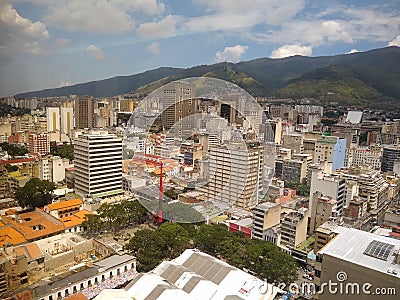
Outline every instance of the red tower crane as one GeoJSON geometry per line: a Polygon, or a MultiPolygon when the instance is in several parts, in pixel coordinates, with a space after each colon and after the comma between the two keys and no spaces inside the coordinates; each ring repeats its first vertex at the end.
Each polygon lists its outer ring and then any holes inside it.
{"type": "Polygon", "coordinates": [[[163,197],[163,188],[162,184],[163,176],[163,163],[162,161],[163,157],[150,154],[139,153],[135,158],[141,160],[147,164],[147,163],[152,164],[159,166],[160,170],[159,183],[159,194],[158,209],[158,213],[157,215],[158,219],[158,223],[162,224],[163,218],[163,207],[162,203],[163,197]]]}

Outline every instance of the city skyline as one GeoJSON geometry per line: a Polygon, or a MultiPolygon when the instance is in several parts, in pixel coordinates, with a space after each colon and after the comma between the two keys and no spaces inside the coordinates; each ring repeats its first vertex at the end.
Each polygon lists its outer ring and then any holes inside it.
{"type": "Polygon", "coordinates": [[[221,1],[217,3],[207,0],[185,1],[116,1],[90,0],[83,3],[73,0],[48,1],[20,0],[5,0],[0,3],[0,67],[0,96],[8,96],[21,92],[44,89],[102,79],[120,75],[129,75],[164,66],[186,67],[223,61],[238,62],[262,57],[279,58],[293,55],[316,56],[341,54],[367,50],[393,45],[400,46],[400,6],[396,0],[380,1],[338,0],[327,3],[300,0],[290,1],[221,1]]]}

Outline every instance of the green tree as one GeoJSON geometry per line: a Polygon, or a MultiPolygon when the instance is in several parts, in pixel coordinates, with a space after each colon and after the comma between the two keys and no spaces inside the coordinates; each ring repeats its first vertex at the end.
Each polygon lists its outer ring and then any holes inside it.
{"type": "Polygon", "coordinates": [[[213,226],[202,224],[199,229],[195,238],[195,246],[199,249],[213,255],[217,253],[218,246],[227,238],[228,232],[226,226],[222,224],[214,225],[213,226]]]}
{"type": "Polygon", "coordinates": [[[7,164],[5,164],[5,167],[8,172],[12,172],[17,171],[19,170],[18,166],[7,164]]]}
{"type": "Polygon", "coordinates": [[[87,232],[90,233],[95,234],[101,232],[104,228],[104,223],[99,215],[92,214],[88,214],[85,218],[86,218],[84,222],[82,224],[83,227],[85,227],[87,232]]]}
{"type": "Polygon", "coordinates": [[[3,142],[5,143],[0,143],[0,146],[2,150],[7,151],[7,152],[11,157],[22,156],[23,156],[28,153],[28,151],[25,147],[21,146],[19,146],[7,143],[3,142]]]}
{"type": "Polygon", "coordinates": [[[164,190],[164,195],[170,198],[171,199],[176,200],[178,198],[178,194],[176,190],[172,188],[169,189],[168,188],[165,192],[164,190]]]}
{"type": "Polygon", "coordinates": [[[156,267],[161,261],[164,257],[162,251],[162,247],[160,247],[162,240],[160,236],[156,231],[148,229],[144,229],[136,232],[134,236],[129,242],[126,248],[130,251],[136,256],[138,264],[137,268],[139,272],[147,272],[156,267]]]}
{"type": "Polygon", "coordinates": [[[63,146],[59,147],[55,148],[57,149],[52,150],[51,154],[59,156],[62,158],[66,158],[72,161],[74,157],[74,145],[72,144],[63,146]]]}
{"type": "Polygon", "coordinates": [[[26,182],[24,187],[19,187],[15,193],[15,197],[21,207],[25,207],[31,209],[37,207],[42,207],[52,202],[52,193],[55,188],[55,184],[46,180],[41,180],[38,178],[33,178],[26,182]]]}
{"type": "Polygon", "coordinates": [[[113,204],[103,203],[97,211],[100,217],[109,229],[110,229],[114,232],[116,232],[120,229],[126,226],[126,225],[128,221],[128,217],[126,212],[122,204],[113,204]]]}
{"type": "Polygon", "coordinates": [[[120,203],[122,206],[124,210],[128,220],[129,225],[130,224],[139,224],[143,223],[148,216],[148,212],[146,209],[139,201],[135,200],[125,200],[120,203]]]}
{"type": "Polygon", "coordinates": [[[163,252],[164,257],[173,258],[177,257],[180,253],[190,246],[190,241],[188,232],[180,225],[175,223],[167,222],[159,227],[156,231],[160,238],[161,238],[161,242],[160,247],[162,247],[164,254],[163,252]]]}
{"type": "Polygon", "coordinates": [[[310,186],[303,184],[299,182],[290,181],[286,181],[288,182],[285,182],[285,187],[291,188],[296,190],[296,194],[300,196],[309,196],[310,190],[310,186]]]}

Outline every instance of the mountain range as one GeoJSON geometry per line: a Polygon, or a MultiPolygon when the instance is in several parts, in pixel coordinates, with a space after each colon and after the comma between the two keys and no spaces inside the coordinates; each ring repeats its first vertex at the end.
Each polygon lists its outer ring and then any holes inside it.
{"type": "Polygon", "coordinates": [[[393,104],[400,107],[400,48],[394,46],[362,52],[331,56],[311,57],[295,56],[279,59],[262,58],[236,63],[218,63],[210,65],[201,65],[188,68],[180,68],[164,67],[129,76],[119,76],[107,79],[51,89],[17,94],[15,98],[42,97],[80,95],[90,95],[96,97],[107,97],[131,93],[148,94],[162,85],[175,80],[191,77],[207,76],[227,80],[240,86],[254,96],[261,96],[283,98],[313,98],[319,101],[332,101],[343,102],[347,104],[374,105],[378,103],[393,104]]]}

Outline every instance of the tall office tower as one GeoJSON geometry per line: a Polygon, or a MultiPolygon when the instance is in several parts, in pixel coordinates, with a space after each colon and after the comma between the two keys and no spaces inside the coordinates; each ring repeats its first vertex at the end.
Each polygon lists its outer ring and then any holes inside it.
{"type": "Polygon", "coordinates": [[[391,172],[393,171],[394,161],[398,159],[400,159],[400,146],[396,145],[391,145],[389,146],[384,146],[383,149],[382,159],[381,170],[383,172],[391,172]]]}
{"type": "Polygon", "coordinates": [[[74,141],[74,154],[75,176],[75,189],[77,194],[84,197],[95,198],[101,198],[121,193],[122,191],[122,140],[113,134],[102,133],[96,134],[83,134],[78,136],[74,141]]]}
{"type": "MultiPolygon", "coordinates": [[[[162,125],[164,128],[169,130],[174,124],[195,113],[197,113],[196,109],[196,105],[197,101],[194,99],[192,99],[194,95],[193,91],[193,87],[191,84],[183,82],[174,82],[164,87],[162,98],[162,113],[161,115],[162,125]]],[[[186,129],[182,123],[179,129],[186,129]]]]}
{"type": "Polygon", "coordinates": [[[61,107],[60,109],[61,123],[60,121],[61,132],[65,134],[70,134],[73,129],[74,124],[73,113],[73,108],[71,107],[61,107]]]}
{"type": "Polygon", "coordinates": [[[60,130],[60,112],[59,107],[46,107],[46,111],[47,127],[47,132],[54,132],[60,130]]]}
{"type": "Polygon", "coordinates": [[[95,120],[94,115],[94,101],[93,97],[89,96],[79,96],[75,98],[75,105],[74,109],[75,117],[75,128],[79,129],[88,128],[93,128],[95,120]]]}
{"type": "Polygon", "coordinates": [[[209,149],[210,154],[209,177],[208,184],[198,189],[202,192],[211,200],[219,202],[228,206],[234,206],[242,208],[249,208],[258,204],[258,198],[259,194],[262,190],[263,160],[263,150],[259,143],[255,142],[249,142],[245,145],[241,143],[232,142],[227,145],[212,145],[209,149]]]}
{"type": "Polygon", "coordinates": [[[44,133],[42,134],[29,134],[28,141],[28,149],[30,154],[35,154],[44,155],[49,153],[50,151],[50,139],[48,134],[44,133]]]}

